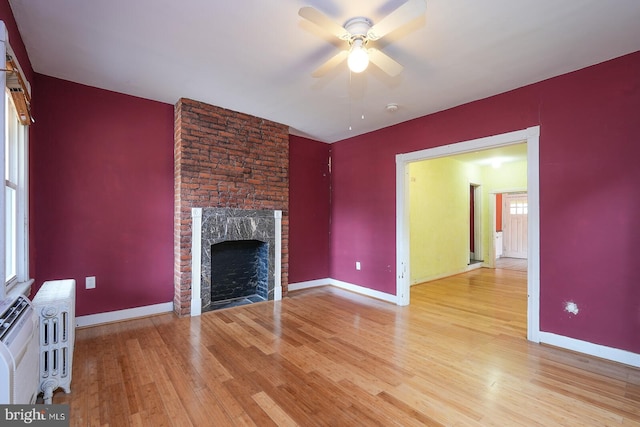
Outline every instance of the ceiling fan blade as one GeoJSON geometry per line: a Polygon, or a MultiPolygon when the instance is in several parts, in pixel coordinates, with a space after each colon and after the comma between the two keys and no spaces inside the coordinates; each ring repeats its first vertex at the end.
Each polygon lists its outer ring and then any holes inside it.
{"type": "Polygon", "coordinates": [[[371,40],[377,40],[396,29],[400,27],[423,14],[426,9],[426,0],[409,0],[384,18],[378,23],[372,26],[367,33],[367,37],[371,40]]]}
{"type": "Polygon", "coordinates": [[[314,77],[320,77],[322,76],[345,60],[348,55],[348,50],[343,50],[328,60],[322,65],[313,72],[312,75],[314,77]]]}
{"type": "Polygon", "coordinates": [[[397,76],[403,70],[403,66],[394,60],[384,53],[379,50],[374,48],[369,48],[368,53],[370,62],[374,64],[387,74],[392,77],[397,76]]]}
{"type": "Polygon", "coordinates": [[[307,6],[299,9],[299,15],[307,20],[324,29],[330,33],[343,40],[348,40],[350,36],[349,32],[343,27],[338,24],[321,12],[311,7],[307,6]]]}

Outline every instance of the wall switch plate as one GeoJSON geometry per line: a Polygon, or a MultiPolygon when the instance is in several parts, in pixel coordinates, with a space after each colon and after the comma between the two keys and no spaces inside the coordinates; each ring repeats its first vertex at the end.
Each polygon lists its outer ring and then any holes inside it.
{"type": "Polygon", "coordinates": [[[356,261],[356,270],[361,270],[361,265],[359,261],[356,261]]]}
{"type": "Polygon", "coordinates": [[[89,276],[91,277],[86,277],[85,286],[86,289],[92,289],[96,288],[96,277],[94,276],[89,276]]]}

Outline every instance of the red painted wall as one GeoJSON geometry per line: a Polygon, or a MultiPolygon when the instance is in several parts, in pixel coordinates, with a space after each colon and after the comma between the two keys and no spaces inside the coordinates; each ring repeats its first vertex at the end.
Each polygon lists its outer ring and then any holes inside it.
{"type": "Polygon", "coordinates": [[[291,135],[289,146],[289,213],[290,227],[289,250],[289,283],[294,283],[318,279],[329,278],[329,270],[330,182],[329,166],[330,145],[300,137],[291,135]]]}
{"type": "Polygon", "coordinates": [[[634,249],[640,246],[640,203],[638,159],[640,155],[640,51],[609,62],[551,80],[542,85],[545,96],[541,117],[540,167],[541,209],[541,326],[542,330],[640,353],[640,271],[634,249]],[[580,309],[578,317],[562,311],[567,301],[574,301],[580,309]]]}
{"type": "Polygon", "coordinates": [[[614,60],[509,92],[333,144],[333,177],[331,247],[331,277],[395,295],[395,155],[540,125],[541,319],[541,330],[595,343],[640,353],[640,274],[634,249],[640,246],[640,228],[637,223],[640,213],[640,169],[636,166],[640,153],[640,119],[640,51],[614,60]],[[578,304],[580,314],[573,316],[563,310],[567,300],[578,304]],[[362,261],[362,271],[355,271],[354,261],[362,261]]]}
{"type": "Polygon", "coordinates": [[[38,143],[31,147],[33,164],[31,174],[36,184],[33,196],[36,234],[33,244],[37,248],[38,258],[35,277],[37,288],[46,280],[72,278],[77,280],[77,316],[168,302],[173,298],[173,106],[94,88],[36,74],[37,97],[35,133],[38,143]],[[96,276],[97,288],[92,290],[84,290],[85,276],[96,276]]]}

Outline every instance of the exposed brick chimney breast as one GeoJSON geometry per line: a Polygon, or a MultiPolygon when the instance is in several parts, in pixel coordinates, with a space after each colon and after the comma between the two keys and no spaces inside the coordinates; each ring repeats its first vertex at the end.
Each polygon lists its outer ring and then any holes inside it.
{"type": "Polygon", "coordinates": [[[282,295],[286,295],[288,280],[288,225],[289,185],[288,126],[184,98],[176,104],[175,113],[174,183],[175,189],[174,238],[174,310],[178,316],[189,315],[191,301],[191,207],[210,207],[282,211],[282,295]]]}

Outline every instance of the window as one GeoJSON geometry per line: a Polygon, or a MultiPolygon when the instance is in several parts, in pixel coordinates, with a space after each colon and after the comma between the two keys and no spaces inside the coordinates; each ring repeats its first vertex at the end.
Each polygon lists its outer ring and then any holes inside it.
{"type": "Polygon", "coordinates": [[[4,116],[4,130],[0,132],[4,140],[4,157],[0,164],[0,175],[4,175],[5,182],[4,197],[0,199],[0,217],[4,222],[4,226],[0,230],[0,248],[4,251],[0,255],[0,266],[4,266],[5,286],[0,287],[0,299],[4,299],[8,293],[28,293],[32,282],[29,278],[28,257],[28,169],[28,133],[26,124],[31,123],[31,117],[28,109],[30,102],[27,85],[23,79],[19,68],[12,55],[7,54],[7,61],[6,84],[4,102],[0,104],[0,109],[4,116]]]}
{"type": "Polygon", "coordinates": [[[4,149],[5,157],[5,282],[7,286],[13,286],[17,281],[17,260],[18,256],[17,237],[17,222],[18,210],[17,203],[18,199],[17,195],[18,191],[18,165],[19,125],[17,113],[14,106],[8,91],[5,91],[5,145],[4,149]]]}
{"type": "Polygon", "coordinates": [[[527,215],[528,211],[528,206],[527,201],[514,201],[510,202],[510,214],[513,215],[527,215]]]}

